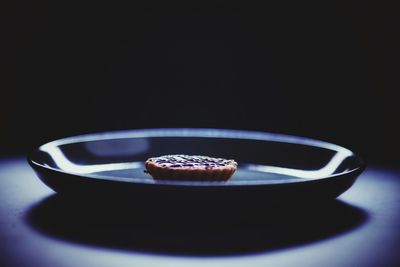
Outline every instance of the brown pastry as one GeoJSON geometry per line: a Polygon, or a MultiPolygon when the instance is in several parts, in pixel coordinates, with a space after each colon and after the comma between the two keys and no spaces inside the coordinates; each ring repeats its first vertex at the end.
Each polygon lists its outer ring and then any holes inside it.
{"type": "Polygon", "coordinates": [[[149,158],[145,163],[147,171],[154,179],[171,180],[205,181],[227,181],[233,174],[237,167],[237,163],[233,160],[229,160],[221,158],[214,158],[206,156],[190,155],[165,155],[165,156],[149,158]]]}

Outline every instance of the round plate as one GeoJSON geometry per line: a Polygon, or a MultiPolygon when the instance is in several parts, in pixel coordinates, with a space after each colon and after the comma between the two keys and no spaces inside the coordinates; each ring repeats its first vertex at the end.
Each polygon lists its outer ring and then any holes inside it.
{"type": "Polygon", "coordinates": [[[229,201],[261,201],[265,203],[280,202],[288,200],[333,199],[348,189],[363,170],[364,166],[362,159],[351,151],[343,147],[322,141],[299,137],[277,134],[247,131],[210,129],[144,129],[90,134],[66,138],[46,143],[30,154],[28,161],[43,182],[57,192],[71,196],[100,197],[110,199],[132,199],[166,201],[173,199],[180,201],[212,201],[218,203],[229,201]],[[238,161],[238,169],[228,182],[155,181],[145,171],[144,162],[148,158],[168,154],[178,154],[201,155],[231,159],[238,161]]]}

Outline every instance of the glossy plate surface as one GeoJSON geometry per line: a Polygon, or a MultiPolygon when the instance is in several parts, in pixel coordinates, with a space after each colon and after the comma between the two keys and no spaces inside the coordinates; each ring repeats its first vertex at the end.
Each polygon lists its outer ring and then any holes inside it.
{"type": "Polygon", "coordinates": [[[278,201],[300,199],[335,198],[349,188],[364,168],[361,158],[346,148],[322,141],[286,135],[246,131],[210,129],[145,129],[91,134],[66,138],[50,142],[41,146],[29,156],[29,162],[41,180],[55,191],[66,195],[115,198],[136,198],[169,199],[176,198],[188,200],[215,199],[228,199],[232,200],[245,197],[254,201],[278,201]],[[178,154],[201,155],[234,159],[238,162],[238,169],[228,182],[154,181],[145,171],[144,162],[148,158],[167,154],[178,154]]]}

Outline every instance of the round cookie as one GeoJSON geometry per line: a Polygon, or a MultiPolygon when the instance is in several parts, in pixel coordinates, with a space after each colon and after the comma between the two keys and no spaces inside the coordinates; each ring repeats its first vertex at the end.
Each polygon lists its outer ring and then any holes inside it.
{"type": "Polygon", "coordinates": [[[150,158],[145,162],[146,170],[154,179],[167,180],[177,180],[200,181],[226,181],[231,177],[236,170],[237,164],[234,160],[230,160],[221,158],[214,158],[206,156],[192,155],[167,155],[163,156],[150,158]]]}

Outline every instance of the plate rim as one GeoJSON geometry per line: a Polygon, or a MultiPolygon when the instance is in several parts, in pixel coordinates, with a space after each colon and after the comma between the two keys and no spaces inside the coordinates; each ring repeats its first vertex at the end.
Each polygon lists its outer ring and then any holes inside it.
{"type": "Polygon", "coordinates": [[[52,172],[55,174],[60,174],[78,177],[81,179],[88,179],[146,186],[203,187],[236,187],[269,186],[314,182],[353,174],[358,175],[362,173],[366,167],[365,161],[356,153],[349,149],[331,142],[306,137],[287,134],[246,130],[207,128],[150,128],[146,129],[130,129],[89,133],[57,139],[44,143],[31,150],[27,156],[27,160],[30,166],[35,170],[37,168],[52,172]],[[132,179],[128,181],[120,179],[122,177],[115,177],[111,178],[107,176],[97,175],[88,175],[68,172],[60,169],[38,163],[33,159],[33,155],[47,146],[56,146],[74,143],[78,141],[81,142],[130,138],[139,138],[141,137],[188,137],[225,138],[238,139],[242,138],[253,140],[268,141],[295,144],[299,144],[337,151],[344,151],[357,158],[359,165],[355,168],[346,172],[342,172],[314,179],[304,179],[288,180],[277,183],[231,184],[226,184],[225,182],[195,181],[172,181],[174,180],[151,182],[145,182],[132,179]]]}

